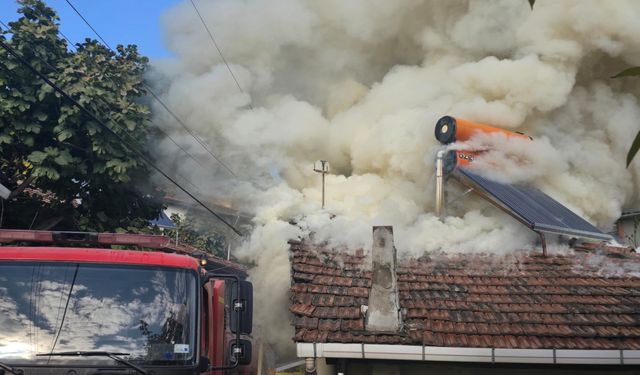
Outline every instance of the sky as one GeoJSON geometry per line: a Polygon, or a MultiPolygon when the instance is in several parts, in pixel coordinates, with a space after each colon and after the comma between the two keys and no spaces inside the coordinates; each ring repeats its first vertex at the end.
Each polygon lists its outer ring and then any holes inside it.
{"type": "MultiPolygon", "coordinates": [[[[172,56],[163,44],[160,22],[160,15],[182,0],[111,0],[107,1],[85,0],[69,0],[113,48],[118,44],[136,44],[142,54],[152,59],[172,56]]],[[[89,28],[64,0],[45,0],[46,3],[58,13],[62,32],[73,42],[83,41],[85,37],[97,38],[89,28]]],[[[20,17],[17,11],[19,6],[15,0],[0,0],[0,20],[6,23],[15,20],[20,17]]]]}

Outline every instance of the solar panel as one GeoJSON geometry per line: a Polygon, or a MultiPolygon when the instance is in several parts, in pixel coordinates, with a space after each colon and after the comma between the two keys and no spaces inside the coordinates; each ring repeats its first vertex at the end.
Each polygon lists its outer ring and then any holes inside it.
{"type": "Polygon", "coordinates": [[[453,175],[462,183],[474,189],[501,208],[514,216],[520,221],[534,231],[550,233],[601,240],[611,240],[611,236],[604,233],[552,198],[541,191],[535,188],[497,182],[481,176],[463,168],[457,168],[453,175]]]}

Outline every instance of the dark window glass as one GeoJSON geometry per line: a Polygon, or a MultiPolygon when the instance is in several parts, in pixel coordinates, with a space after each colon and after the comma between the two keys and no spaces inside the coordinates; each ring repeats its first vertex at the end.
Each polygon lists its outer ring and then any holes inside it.
{"type": "Polygon", "coordinates": [[[51,364],[92,362],[111,363],[111,359],[68,357],[35,357],[37,353],[92,350],[131,353],[123,358],[142,364],[169,364],[176,365],[193,363],[195,356],[196,324],[196,275],[191,271],[158,267],[142,267],[64,263],[44,263],[4,262],[0,265],[0,361],[7,363],[47,363],[51,364]]]}

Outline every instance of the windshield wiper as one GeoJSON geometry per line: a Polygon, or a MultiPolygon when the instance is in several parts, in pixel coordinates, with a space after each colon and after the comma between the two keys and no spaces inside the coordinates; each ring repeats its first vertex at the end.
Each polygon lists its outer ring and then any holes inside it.
{"type": "Polygon", "coordinates": [[[67,351],[65,352],[41,353],[35,355],[38,356],[96,356],[101,356],[108,357],[135,370],[144,375],[148,374],[145,370],[119,356],[123,356],[130,355],[129,353],[123,353],[100,351],[67,351]]]}
{"type": "Polygon", "coordinates": [[[2,373],[4,373],[6,371],[10,372],[12,374],[17,375],[21,375],[23,374],[23,370],[19,369],[17,369],[1,362],[0,363],[0,369],[2,369],[2,373]]]}

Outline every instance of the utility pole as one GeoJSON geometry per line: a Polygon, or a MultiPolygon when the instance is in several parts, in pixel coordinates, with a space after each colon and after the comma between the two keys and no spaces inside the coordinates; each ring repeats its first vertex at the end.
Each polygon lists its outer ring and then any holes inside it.
{"type": "Polygon", "coordinates": [[[325,160],[320,160],[320,167],[319,169],[314,161],[314,168],[313,170],[318,173],[321,173],[322,177],[322,207],[324,210],[325,204],[325,175],[329,173],[330,168],[329,163],[325,160]]]}

